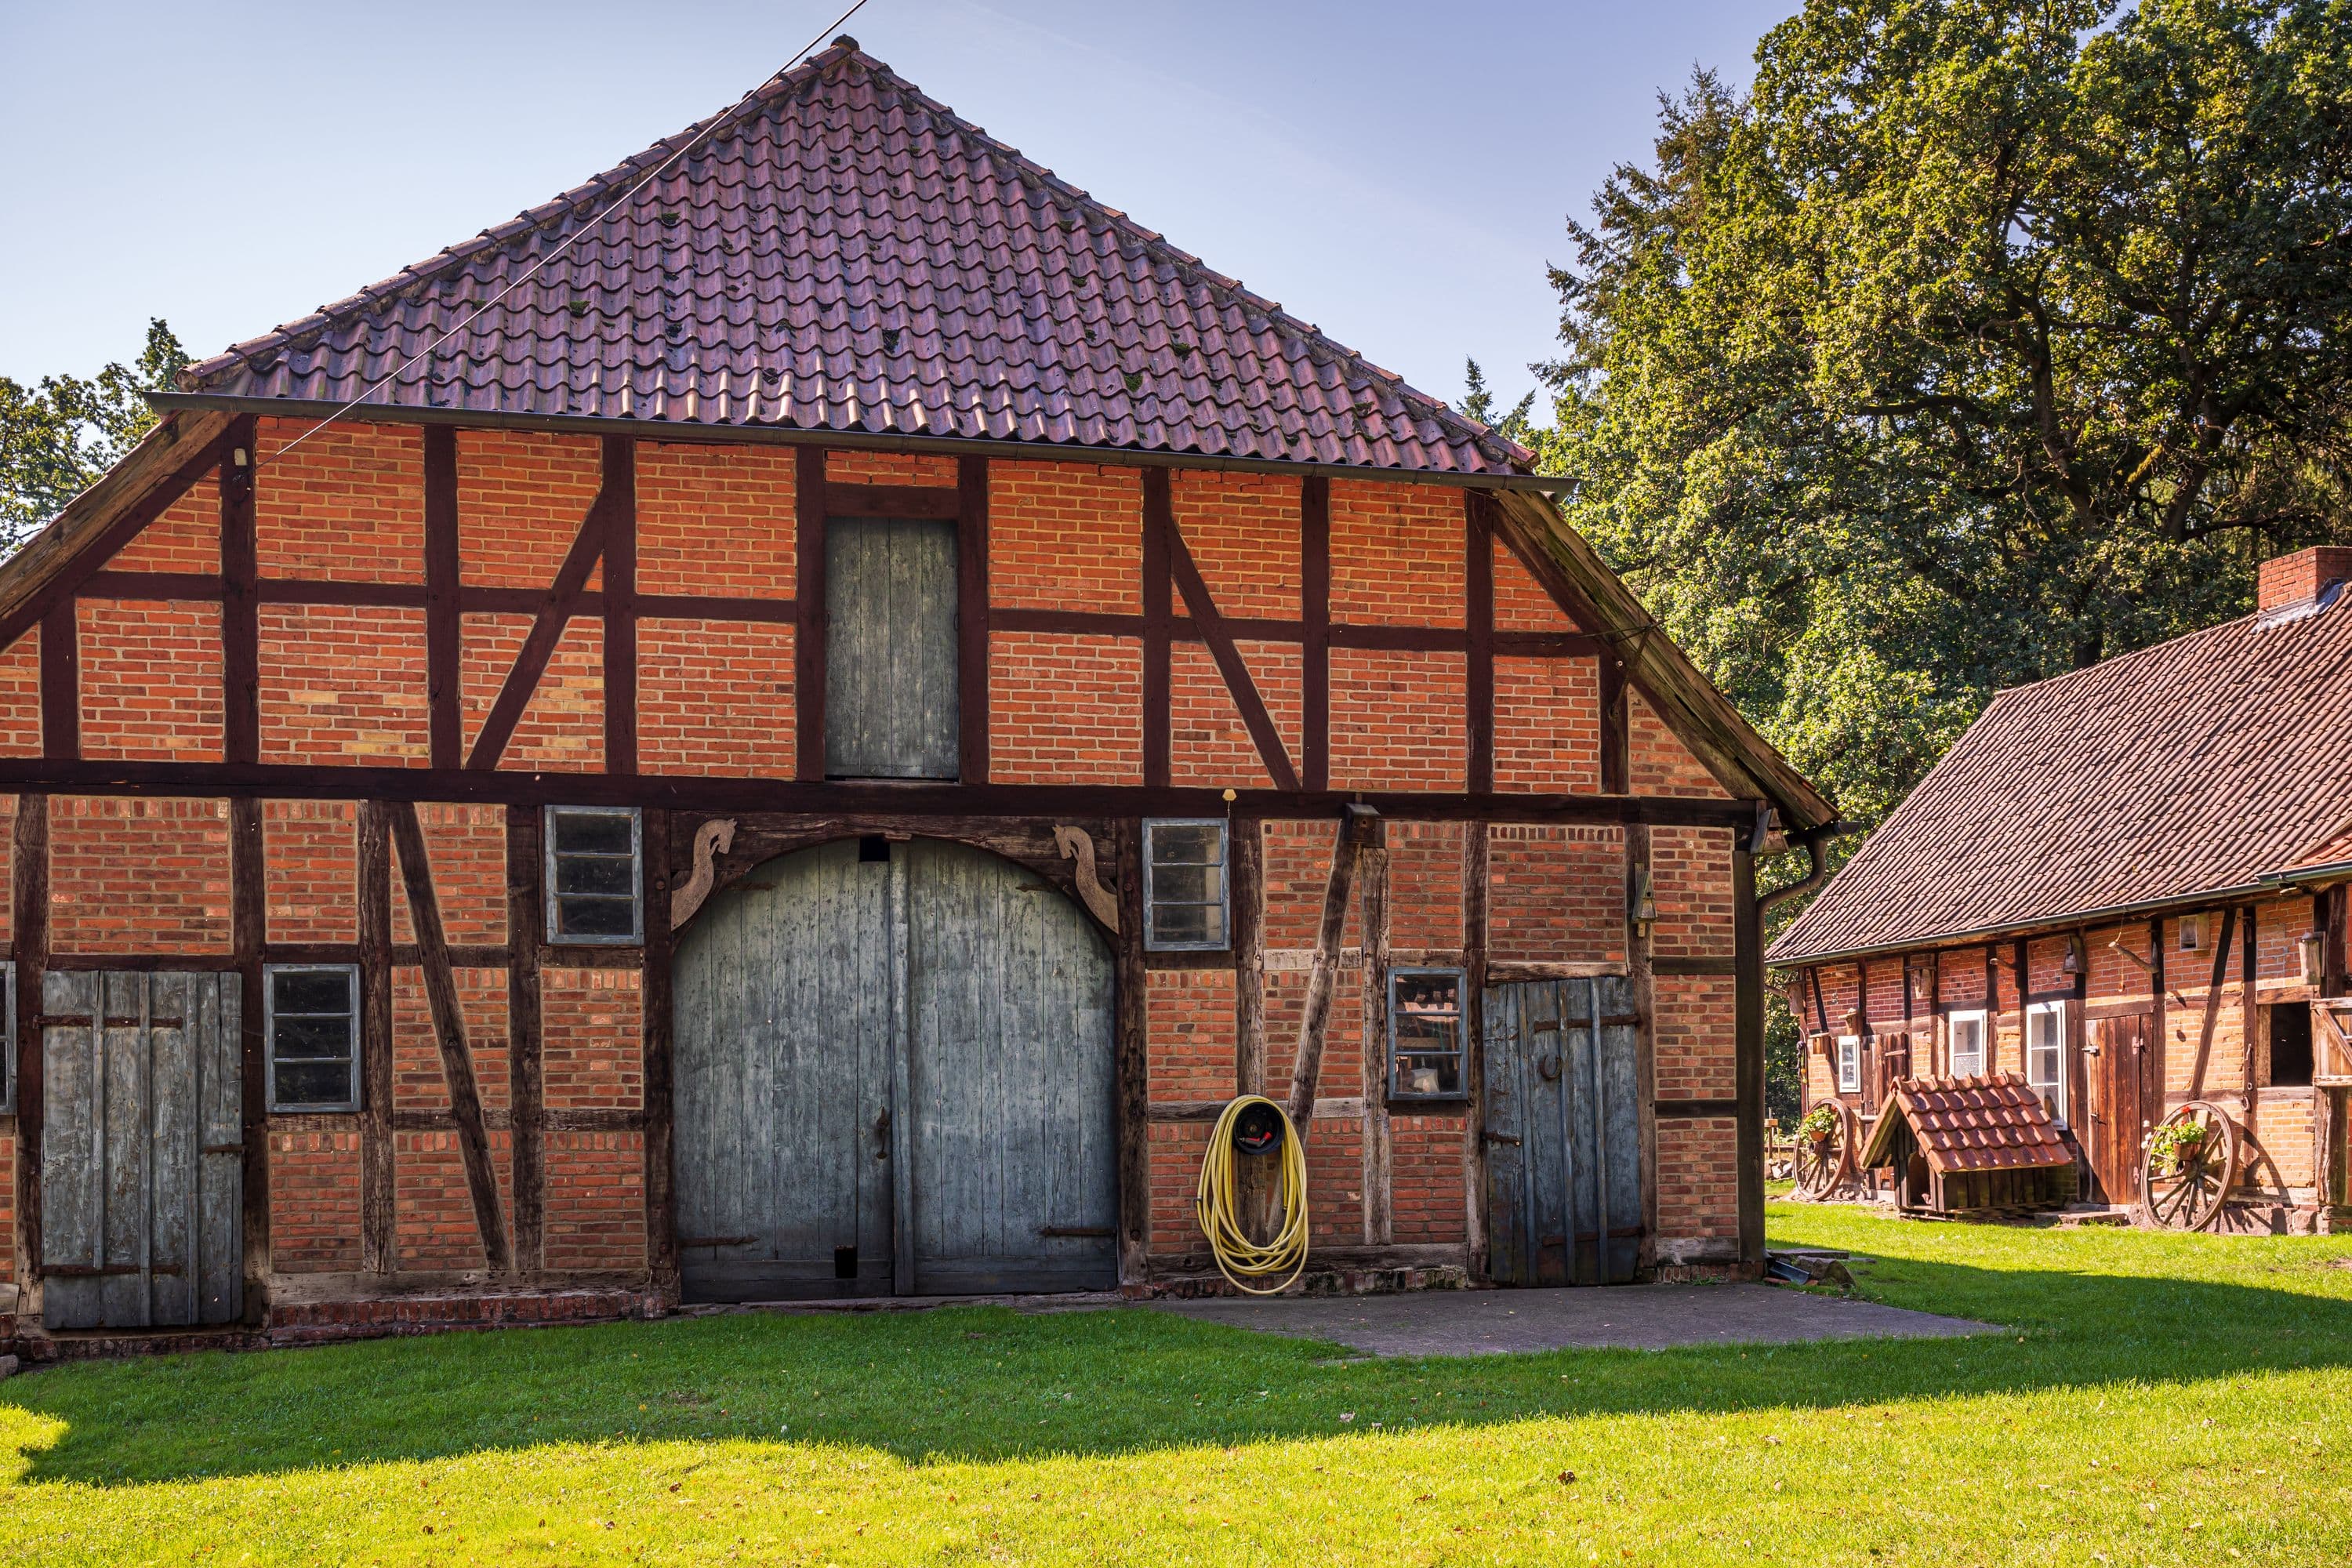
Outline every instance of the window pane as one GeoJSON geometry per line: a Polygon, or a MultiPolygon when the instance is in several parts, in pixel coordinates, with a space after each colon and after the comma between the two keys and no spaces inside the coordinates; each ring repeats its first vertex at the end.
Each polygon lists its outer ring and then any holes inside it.
{"type": "Polygon", "coordinates": [[[350,975],[341,971],[279,972],[272,974],[274,1005],[278,1012],[348,1014],[352,1006],[350,975]]]}
{"type": "Polygon", "coordinates": [[[1153,895],[1155,901],[1200,903],[1221,902],[1223,897],[1223,873],[1221,868],[1192,865],[1155,865],[1153,872],[1153,895]]]}
{"type": "Polygon", "coordinates": [[[633,818],[625,813],[589,813],[574,811],[562,811],[551,814],[554,847],[558,854],[579,852],[624,855],[632,854],[633,818]]]}
{"type": "Polygon", "coordinates": [[[276,1100],[279,1105],[341,1104],[351,1099],[351,1072],[347,1062],[280,1063],[275,1068],[276,1100]]]}
{"type": "Polygon", "coordinates": [[[1196,824],[1160,824],[1153,826],[1151,856],[1156,869],[1177,864],[1203,865],[1223,863],[1224,826],[1214,823],[1196,824]]]}
{"type": "Polygon", "coordinates": [[[279,1058],[349,1058],[352,1047],[352,1019],[347,1016],[289,1016],[280,1012],[274,1017],[273,1053],[279,1058]]]}
{"type": "Polygon", "coordinates": [[[1393,995],[1399,1014],[1434,1012],[1453,1013],[1458,1011],[1459,977],[1450,973],[1399,973],[1392,975],[1393,995]]]}
{"type": "Polygon", "coordinates": [[[634,900],[563,896],[554,900],[559,934],[574,936],[630,937],[635,931],[634,900]]]}
{"type": "Polygon", "coordinates": [[[583,893],[628,898],[635,896],[635,861],[625,858],[615,858],[561,856],[556,866],[556,891],[560,894],[583,893]]]}
{"type": "Polygon", "coordinates": [[[1223,911],[1216,906],[1202,904],[1155,904],[1152,910],[1152,940],[1167,943],[1221,943],[1223,939],[1223,911]]]}
{"type": "Polygon", "coordinates": [[[1454,1095],[1460,1092],[1459,1058],[1454,1056],[1409,1053],[1397,1057],[1394,1091],[1401,1096],[1435,1096],[1454,1095]]]}
{"type": "Polygon", "coordinates": [[[1401,1014],[1396,1020],[1396,1039],[1398,1051],[1451,1051],[1458,1048],[1458,1021],[1451,1016],[1414,1015],[1401,1014]]]}

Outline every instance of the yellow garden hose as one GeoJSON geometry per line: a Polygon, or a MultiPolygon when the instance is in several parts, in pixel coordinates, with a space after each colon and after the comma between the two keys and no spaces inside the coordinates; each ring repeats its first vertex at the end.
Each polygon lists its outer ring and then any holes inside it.
{"type": "Polygon", "coordinates": [[[1306,1165],[1301,1140],[1282,1107],[1260,1096],[1240,1096],[1226,1106],[1213,1130],[1202,1163],[1196,1200],[1196,1216],[1223,1276],[1236,1288],[1249,1294],[1277,1294],[1297,1279],[1307,1262],[1309,1233],[1306,1165]],[[1280,1187],[1284,1220],[1275,1238],[1264,1247],[1249,1239],[1238,1212],[1239,1183],[1233,1126],[1244,1109],[1267,1105],[1281,1119],[1280,1187]],[[1249,1282],[1283,1274],[1278,1283],[1265,1287],[1249,1282]]]}

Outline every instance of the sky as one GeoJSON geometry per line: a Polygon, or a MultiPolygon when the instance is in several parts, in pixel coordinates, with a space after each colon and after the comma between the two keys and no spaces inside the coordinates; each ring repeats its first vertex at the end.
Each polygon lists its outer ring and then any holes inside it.
{"type": "MultiPolygon", "coordinates": [[[[0,0],[0,374],[24,381],[135,357],[150,316],[163,316],[199,358],[302,315],[536,204],[735,100],[821,34],[850,0],[627,0],[205,4],[198,0],[0,0]]],[[[1661,90],[1678,90],[1698,66],[1744,85],[1757,40],[1796,0],[1459,0],[1452,5],[1309,0],[871,0],[846,28],[902,77],[1057,174],[1433,395],[1458,400],[1465,356],[1477,357],[1499,392],[1515,399],[1555,345],[1559,306],[1545,268],[1571,258],[1565,229],[1616,163],[1647,158],[1661,90]]]]}

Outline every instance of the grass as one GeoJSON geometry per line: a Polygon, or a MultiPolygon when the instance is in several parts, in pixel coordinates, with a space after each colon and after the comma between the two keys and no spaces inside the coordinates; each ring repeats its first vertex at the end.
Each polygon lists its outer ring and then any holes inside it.
{"type": "Polygon", "coordinates": [[[740,1316],[65,1367],[0,1383],[0,1556],[9,1562],[888,1563],[1612,1563],[2316,1564],[2352,1561],[2352,1244],[1904,1224],[1849,1211],[1772,1205],[1775,1240],[1847,1247],[1877,1260],[1856,1269],[1864,1295],[2005,1325],[1988,1338],[1377,1363],[1142,1310],[1024,1316],[992,1309],[870,1316],[740,1316]]]}

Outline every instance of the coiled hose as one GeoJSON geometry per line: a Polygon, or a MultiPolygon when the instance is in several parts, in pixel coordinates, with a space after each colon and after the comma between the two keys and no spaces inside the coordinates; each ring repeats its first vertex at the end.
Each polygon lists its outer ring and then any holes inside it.
{"type": "Polygon", "coordinates": [[[1240,1096],[1227,1105],[1214,1126],[1202,1163],[1196,1199],[1196,1216],[1223,1275],[1236,1288],[1249,1294],[1277,1294],[1297,1279],[1307,1259],[1309,1230],[1306,1165],[1302,1142],[1283,1108],[1261,1096],[1240,1096]],[[1262,1246],[1249,1239],[1238,1212],[1239,1184],[1233,1126],[1243,1110],[1258,1104],[1271,1107],[1282,1120],[1279,1184],[1284,1221],[1273,1241],[1262,1246]],[[1265,1286],[1250,1282],[1283,1274],[1280,1283],[1265,1286]]]}

